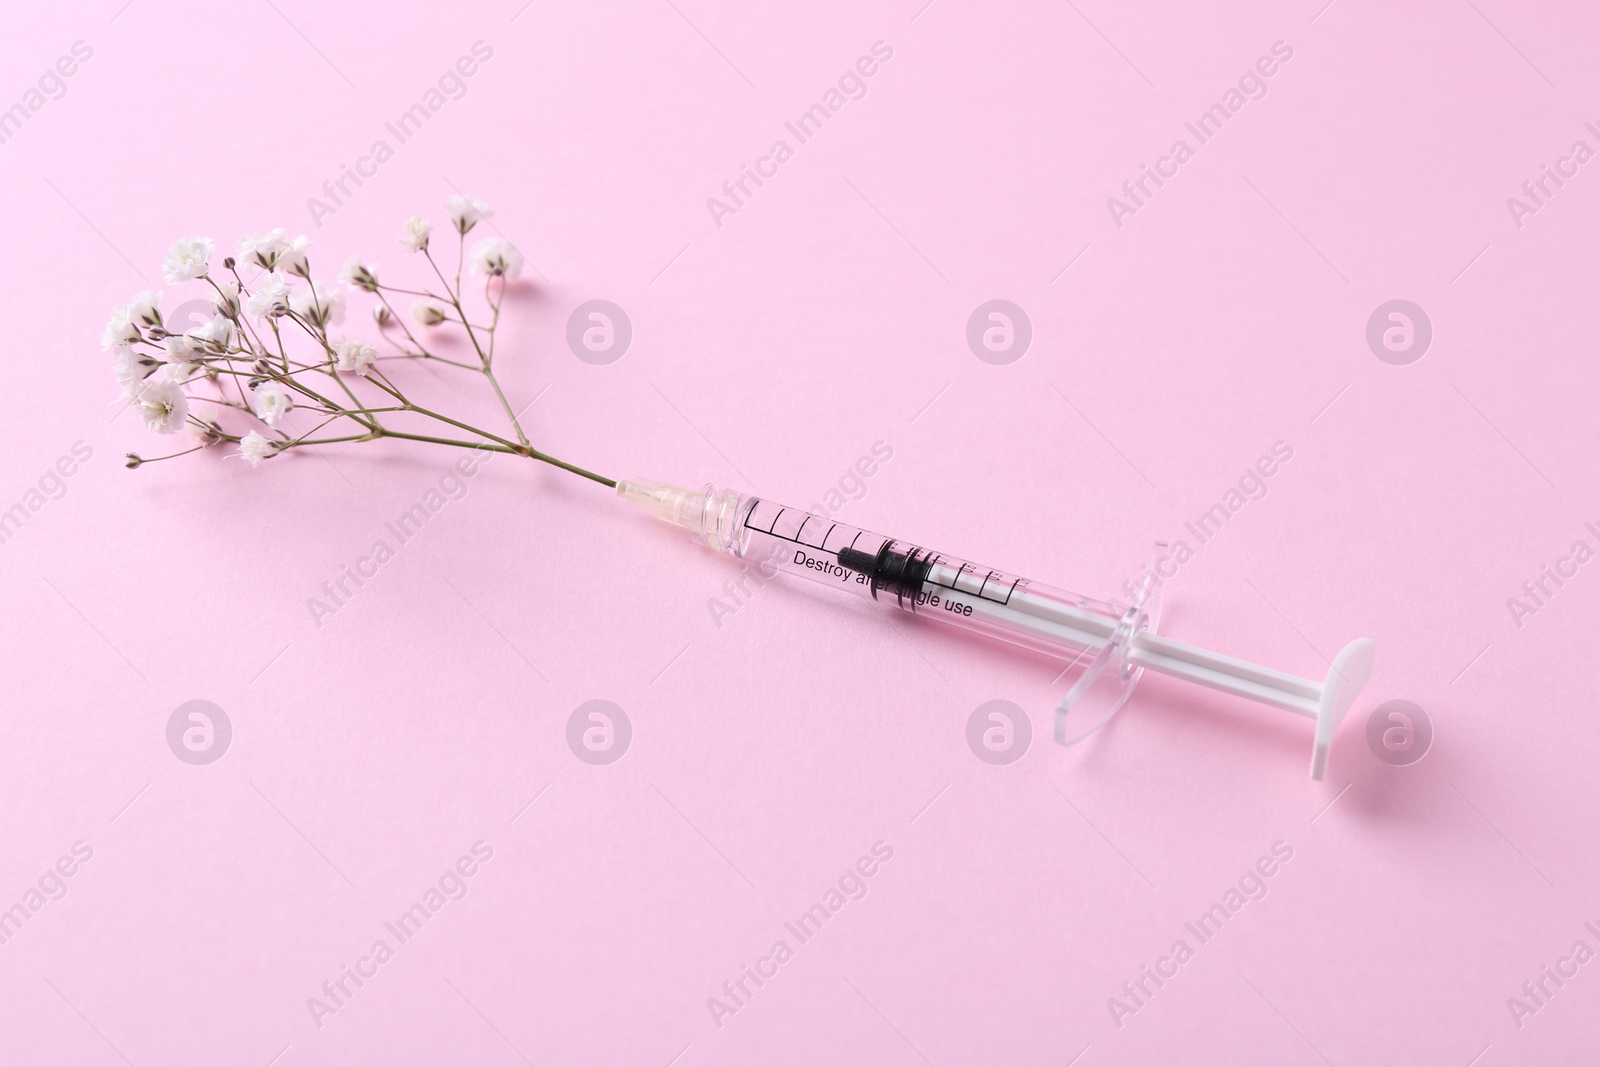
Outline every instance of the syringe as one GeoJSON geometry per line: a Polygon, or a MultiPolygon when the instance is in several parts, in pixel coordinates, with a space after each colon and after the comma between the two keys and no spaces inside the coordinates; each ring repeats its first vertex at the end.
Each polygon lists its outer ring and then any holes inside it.
{"type": "Polygon", "coordinates": [[[1323,682],[1314,681],[1185,644],[1155,633],[1152,605],[1145,597],[1126,607],[1079,595],[839,523],[826,517],[711,485],[698,492],[640,478],[618,481],[617,493],[635,507],[690,531],[714,549],[744,559],[765,577],[778,572],[802,576],[929,618],[1073,662],[1092,657],[1056,710],[1055,738],[1068,745],[1067,713],[1092,724],[1072,741],[1093,732],[1123,705],[1145,668],[1316,720],[1310,777],[1325,777],[1333,735],[1371,674],[1375,645],[1369,638],[1352,641],[1335,657],[1323,682]]]}

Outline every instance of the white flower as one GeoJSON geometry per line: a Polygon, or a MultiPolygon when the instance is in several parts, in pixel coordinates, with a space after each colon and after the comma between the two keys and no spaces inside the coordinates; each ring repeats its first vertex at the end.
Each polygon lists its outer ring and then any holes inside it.
{"type": "Polygon", "coordinates": [[[457,231],[463,236],[472,229],[478,221],[491,216],[493,212],[484,201],[453,194],[444,204],[457,231]]]}
{"type": "Polygon", "coordinates": [[[378,280],[374,272],[376,264],[370,267],[362,262],[359,256],[352,256],[344,265],[339,276],[340,281],[350,286],[370,292],[376,292],[378,288],[378,280]]]}
{"type": "Polygon", "coordinates": [[[205,353],[200,343],[191,334],[175,334],[167,337],[167,375],[177,381],[184,381],[200,370],[199,363],[205,353]]]}
{"type": "Polygon", "coordinates": [[[290,307],[300,317],[319,327],[342,323],[345,311],[345,294],[338,290],[329,290],[316,283],[311,283],[304,288],[295,290],[290,297],[290,307]]]}
{"type": "Polygon", "coordinates": [[[284,229],[276,228],[265,234],[247,235],[239,239],[236,246],[240,259],[272,272],[275,268],[279,257],[288,247],[284,239],[284,229]]]}
{"type": "Polygon", "coordinates": [[[211,299],[218,312],[230,319],[237,318],[240,309],[239,294],[239,287],[236,282],[224,280],[216,283],[219,289],[213,292],[211,299]]]}
{"type": "Polygon", "coordinates": [[[147,429],[163,434],[172,434],[181,429],[188,414],[189,404],[180,383],[169,378],[162,377],[146,381],[138,393],[135,403],[147,429]]]}
{"type": "Polygon", "coordinates": [[[343,341],[336,347],[335,369],[366,375],[377,358],[377,351],[375,347],[367,343],[359,341],[343,341]]]}
{"type": "Polygon", "coordinates": [[[444,308],[436,302],[429,300],[421,300],[414,303],[411,308],[414,319],[423,326],[435,326],[445,321],[447,316],[444,308]]]}
{"type": "Polygon", "coordinates": [[[131,321],[129,304],[117,305],[113,310],[111,318],[104,329],[102,337],[102,347],[108,349],[126,345],[140,339],[141,335],[136,325],[131,321]]]}
{"type": "Polygon", "coordinates": [[[262,460],[272,458],[279,450],[278,445],[258,432],[252,430],[241,439],[239,453],[241,457],[249,462],[252,467],[257,467],[262,460]]]}
{"type": "Polygon", "coordinates": [[[208,238],[195,236],[180,239],[166,253],[162,268],[163,278],[169,285],[205,276],[209,269],[209,260],[214,251],[214,242],[208,238]]]}
{"type": "Polygon", "coordinates": [[[209,446],[218,442],[222,439],[220,426],[215,422],[207,419],[197,417],[190,419],[186,426],[188,433],[194,437],[203,445],[209,446]]]}
{"type": "Polygon", "coordinates": [[[162,320],[159,308],[161,293],[145,291],[135,295],[128,306],[128,317],[134,323],[146,327],[162,325],[162,320]]]}
{"type": "Polygon", "coordinates": [[[114,361],[112,366],[124,399],[130,401],[136,398],[145,379],[161,365],[154,357],[138,352],[130,345],[118,345],[113,348],[114,361]]]}
{"type": "Polygon", "coordinates": [[[392,314],[388,305],[381,303],[373,306],[372,311],[373,316],[376,323],[381,329],[387,326],[391,320],[392,314]]]}
{"type": "Polygon", "coordinates": [[[187,336],[206,349],[220,353],[231,347],[235,334],[233,322],[217,313],[210,322],[189,331],[187,336]]]}
{"type": "Polygon", "coordinates": [[[255,292],[250,294],[246,306],[249,313],[259,318],[282,316],[289,309],[289,292],[287,278],[280,272],[274,271],[267,274],[255,292]]]}
{"type": "Polygon", "coordinates": [[[473,270],[477,273],[514,279],[519,275],[524,261],[522,255],[509,241],[498,237],[484,239],[475,245],[470,255],[473,270]]]}
{"type": "Polygon", "coordinates": [[[418,215],[413,215],[402,223],[402,235],[397,239],[400,243],[413,253],[424,250],[428,247],[429,235],[432,229],[431,223],[418,215]]]}
{"type": "Polygon", "coordinates": [[[280,384],[274,381],[259,382],[254,386],[252,402],[256,415],[270,426],[276,426],[293,405],[289,395],[280,384]]]}
{"type": "Polygon", "coordinates": [[[309,238],[302,235],[287,244],[278,256],[276,269],[309,279],[309,267],[306,250],[309,245],[309,238]]]}

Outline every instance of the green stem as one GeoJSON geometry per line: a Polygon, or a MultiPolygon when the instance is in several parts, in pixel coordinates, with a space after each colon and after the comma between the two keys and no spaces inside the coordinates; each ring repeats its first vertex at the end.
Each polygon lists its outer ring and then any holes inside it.
{"type": "Polygon", "coordinates": [[[530,449],[526,454],[531,458],[551,465],[570,472],[610,488],[616,488],[616,481],[561,460],[537,450],[530,449]]]}
{"type": "Polygon", "coordinates": [[[379,289],[388,291],[408,294],[436,300],[442,299],[436,294],[426,291],[412,290],[384,284],[380,284],[379,289]]]}
{"type": "Polygon", "coordinates": [[[488,450],[517,455],[523,454],[518,448],[509,444],[502,445],[463,441],[409,433],[386,429],[380,436],[386,436],[465,448],[488,450]]]}
{"type": "Polygon", "coordinates": [[[424,254],[446,288],[468,337],[480,359],[483,371],[490,383],[520,441],[524,448],[531,448],[531,444],[513,410],[491,370],[491,360],[480,344],[472,326],[468,321],[459,297],[460,266],[464,255],[464,234],[461,234],[458,243],[462,250],[458,257],[458,265],[456,277],[456,287],[452,289],[429,252],[425,249],[424,254]]]}
{"type": "Polygon", "coordinates": [[[435,361],[476,372],[482,368],[468,364],[433,355],[425,352],[417,353],[407,353],[401,356],[378,357],[379,360],[413,360],[422,359],[435,361]]]}
{"type": "Polygon", "coordinates": [[[389,435],[392,431],[384,431],[380,433],[370,433],[317,439],[297,438],[285,446],[285,448],[296,447],[303,445],[318,445],[344,442],[372,440],[379,436],[389,435]]]}

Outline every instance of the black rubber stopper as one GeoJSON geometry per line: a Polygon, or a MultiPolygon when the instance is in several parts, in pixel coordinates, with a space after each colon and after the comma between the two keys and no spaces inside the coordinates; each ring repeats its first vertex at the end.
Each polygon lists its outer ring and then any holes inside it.
{"type": "Polygon", "coordinates": [[[837,560],[841,566],[854,572],[868,575],[874,599],[881,588],[893,591],[902,607],[909,601],[914,606],[931,566],[923,549],[908,545],[900,547],[893,540],[885,542],[876,554],[848,548],[838,551],[837,560]]]}

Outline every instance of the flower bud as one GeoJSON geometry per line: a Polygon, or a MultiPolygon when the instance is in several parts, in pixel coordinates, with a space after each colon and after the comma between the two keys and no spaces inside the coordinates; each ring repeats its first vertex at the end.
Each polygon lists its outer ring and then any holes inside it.
{"type": "Polygon", "coordinates": [[[125,455],[125,466],[129,469],[134,469],[140,466],[144,461],[139,455],[130,452],[125,455]]]}
{"type": "Polygon", "coordinates": [[[217,288],[210,299],[218,314],[227,319],[233,320],[237,319],[240,311],[239,287],[236,283],[228,281],[217,282],[217,288]]]}
{"type": "Polygon", "coordinates": [[[384,304],[378,304],[373,307],[373,316],[377,324],[380,328],[385,327],[389,324],[392,318],[391,312],[388,306],[384,304]]]}
{"type": "Polygon", "coordinates": [[[192,417],[187,426],[188,432],[203,446],[214,445],[222,440],[222,434],[220,426],[212,420],[192,417]]]}
{"type": "Polygon", "coordinates": [[[340,281],[359,289],[370,292],[376,292],[379,287],[379,283],[372,267],[363,263],[358,256],[352,256],[345,264],[341,270],[340,281]]]}
{"type": "Polygon", "coordinates": [[[276,264],[276,269],[310,280],[309,263],[306,251],[310,240],[305,236],[301,236],[288,243],[283,251],[279,254],[276,264]]]}
{"type": "Polygon", "coordinates": [[[128,316],[133,323],[147,327],[160,327],[163,321],[159,308],[160,293],[140,292],[130,302],[128,316]]]}

